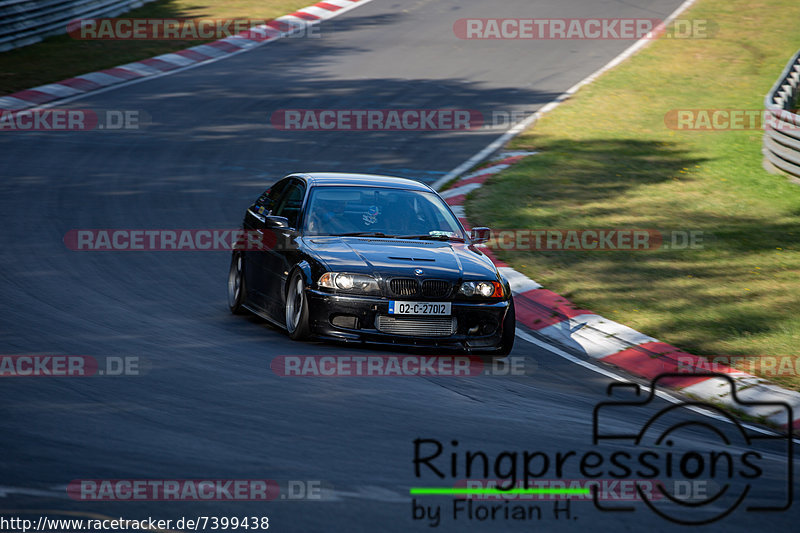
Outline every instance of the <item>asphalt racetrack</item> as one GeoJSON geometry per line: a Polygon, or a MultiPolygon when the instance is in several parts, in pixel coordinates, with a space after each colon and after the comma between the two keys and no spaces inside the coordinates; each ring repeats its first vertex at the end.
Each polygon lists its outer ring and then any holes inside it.
{"type": "MultiPolygon", "coordinates": [[[[7,379],[0,381],[0,506],[3,514],[177,519],[183,516],[269,516],[270,531],[406,532],[411,531],[672,531],[682,528],[635,502],[635,512],[601,512],[589,501],[574,501],[556,517],[551,502],[541,502],[540,520],[453,518],[453,497],[408,495],[411,487],[451,486],[465,477],[462,462],[456,475],[441,479],[426,467],[415,476],[414,439],[436,439],[445,447],[439,463],[447,471],[450,451],[480,450],[493,457],[503,451],[539,450],[548,454],[612,449],[592,442],[592,412],[613,380],[519,337],[511,358],[524,363],[525,375],[427,378],[289,378],[277,376],[270,365],[278,356],[392,354],[396,352],[315,342],[299,344],[262,320],[230,315],[226,302],[227,252],[75,252],[64,246],[64,235],[75,228],[236,228],[246,205],[280,177],[295,171],[349,171],[391,174],[433,183],[502,134],[502,127],[462,131],[359,132],[287,131],[272,127],[271,114],[286,109],[452,108],[511,114],[531,113],[621,53],[632,41],[608,40],[470,41],[453,36],[453,21],[465,17],[614,18],[665,18],[681,3],[677,0],[505,0],[496,3],[473,0],[375,0],[321,25],[320,39],[285,39],[218,62],[83,98],[68,106],[99,110],[140,110],[150,121],[141,131],[23,132],[0,134],[0,264],[0,353],[138,357],[144,370],[139,376],[7,379]],[[324,487],[319,497],[269,501],[79,501],[66,494],[70,481],[86,479],[269,479],[324,487]],[[430,516],[414,520],[414,504],[442,510],[436,529],[430,516]]],[[[744,504],[730,516],[703,528],[716,531],[795,530],[798,512],[770,513],[744,510],[744,504]]],[[[766,474],[751,487],[747,503],[777,506],[797,484],[766,474]]],[[[786,466],[785,448],[773,441],[750,444],[777,473],[786,466]]],[[[616,415],[602,421],[609,432],[638,432],[637,417],[616,415]]],[[[689,432],[688,445],[706,448],[719,442],[709,432],[689,432]]],[[[584,479],[576,463],[567,463],[564,479],[584,479]]],[[[669,404],[658,398],[648,407],[652,412],[669,404]]],[[[745,445],[733,443],[725,449],[741,453],[745,445]]],[[[741,475],[730,490],[743,491],[741,475]]]]}

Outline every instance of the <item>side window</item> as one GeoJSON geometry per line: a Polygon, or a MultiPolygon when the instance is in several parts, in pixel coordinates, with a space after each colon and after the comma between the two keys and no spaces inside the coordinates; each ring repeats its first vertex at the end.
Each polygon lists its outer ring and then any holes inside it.
{"type": "Polygon", "coordinates": [[[276,216],[281,216],[288,219],[290,227],[296,228],[299,220],[299,214],[301,210],[303,200],[305,193],[305,187],[303,183],[297,180],[291,180],[284,193],[278,201],[279,204],[272,214],[276,216]]]}
{"type": "Polygon", "coordinates": [[[290,182],[290,180],[285,179],[278,182],[260,196],[256,201],[254,205],[256,212],[263,215],[275,214],[273,212],[280,197],[282,192],[290,182]]]}

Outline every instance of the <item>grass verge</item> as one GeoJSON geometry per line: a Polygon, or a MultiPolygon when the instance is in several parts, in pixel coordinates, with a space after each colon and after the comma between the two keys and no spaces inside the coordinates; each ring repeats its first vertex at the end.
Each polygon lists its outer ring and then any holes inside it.
{"type": "MultiPolygon", "coordinates": [[[[18,91],[118,65],[188,48],[208,41],[195,40],[147,41],[88,41],[74,39],[67,35],[57,35],[26,47],[0,53],[0,96],[18,91]]],[[[160,0],[116,16],[120,18],[219,19],[238,18],[271,19],[287,14],[312,4],[313,0],[160,0]]]]}
{"type": "MultiPolygon", "coordinates": [[[[518,270],[580,305],[698,355],[793,356],[797,362],[800,326],[800,187],[761,169],[762,130],[692,131],[669,129],[664,119],[672,109],[762,109],[764,97],[800,43],[795,21],[800,17],[800,4],[793,0],[703,0],[680,18],[712,20],[719,29],[712,39],[660,39],[580,92],[510,143],[509,149],[541,152],[497,175],[467,199],[466,208],[471,222],[499,229],[536,228],[616,228],[703,231],[703,249],[640,251],[529,251],[499,252],[499,256],[518,270]]],[[[777,382],[800,391],[800,364],[782,377],[764,374],[777,382]]]]}

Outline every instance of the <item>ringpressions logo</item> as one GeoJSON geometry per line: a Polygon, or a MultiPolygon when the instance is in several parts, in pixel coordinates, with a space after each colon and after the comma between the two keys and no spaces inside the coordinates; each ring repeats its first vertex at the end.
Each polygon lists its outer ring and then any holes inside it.
{"type": "Polygon", "coordinates": [[[598,403],[593,410],[591,446],[584,450],[552,450],[558,444],[548,445],[546,450],[479,450],[455,439],[417,438],[413,441],[413,469],[420,486],[411,489],[413,519],[437,528],[443,518],[441,496],[453,498],[449,515],[454,522],[573,520],[588,508],[604,513],[652,513],[667,521],[683,525],[703,525],[722,520],[735,512],[762,513],[785,512],[793,505],[792,406],[784,402],[747,401],[748,391],[737,391],[734,380],[725,373],[667,373],[653,378],[648,391],[635,383],[612,383],[606,390],[609,400],[598,403]],[[655,396],[659,387],[686,383],[687,377],[694,383],[723,383],[729,409],[710,403],[690,400],[665,402],[655,396]],[[744,423],[730,413],[734,409],[779,423],[790,421],[782,429],[773,430],[744,423]]]}

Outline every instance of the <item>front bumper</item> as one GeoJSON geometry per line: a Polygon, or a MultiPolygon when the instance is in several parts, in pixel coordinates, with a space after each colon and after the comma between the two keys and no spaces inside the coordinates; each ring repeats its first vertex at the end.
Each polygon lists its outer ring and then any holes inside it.
{"type": "Polygon", "coordinates": [[[509,300],[485,302],[478,302],[451,300],[452,315],[456,320],[456,331],[450,336],[424,336],[402,335],[380,331],[376,328],[376,316],[381,315],[388,315],[389,298],[345,295],[320,291],[306,288],[306,292],[309,305],[309,321],[312,332],[318,337],[348,342],[364,342],[409,347],[433,347],[462,350],[473,352],[492,351],[501,345],[503,321],[510,304],[509,300]],[[354,327],[345,327],[333,324],[336,317],[347,317],[346,321],[355,322],[354,327]]]}

